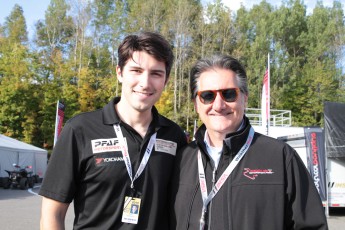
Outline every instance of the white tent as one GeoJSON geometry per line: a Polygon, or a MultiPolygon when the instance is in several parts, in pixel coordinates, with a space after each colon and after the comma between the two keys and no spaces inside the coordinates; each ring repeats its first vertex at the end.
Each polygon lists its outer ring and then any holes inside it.
{"type": "Polygon", "coordinates": [[[39,178],[43,178],[46,170],[47,164],[47,151],[43,149],[34,146],[14,139],[0,134],[0,178],[7,177],[9,176],[5,170],[13,171],[14,169],[13,164],[16,164],[22,167],[32,166],[33,175],[37,175],[39,178]]]}

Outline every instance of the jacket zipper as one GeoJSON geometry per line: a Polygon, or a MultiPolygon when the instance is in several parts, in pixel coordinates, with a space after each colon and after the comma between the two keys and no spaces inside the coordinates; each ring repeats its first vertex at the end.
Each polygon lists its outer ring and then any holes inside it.
{"type": "MultiPolygon", "coordinates": [[[[212,211],[212,202],[213,198],[210,202],[208,209],[209,210],[208,213],[208,230],[212,229],[211,228],[212,211]]],[[[216,178],[217,169],[215,168],[214,167],[212,178],[212,187],[210,188],[213,188],[215,186],[216,178]]]]}
{"type": "Polygon", "coordinates": [[[189,229],[189,225],[192,211],[193,207],[193,203],[195,200],[196,195],[200,188],[200,186],[201,185],[197,184],[192,197],[191,201],[189,205],[188,217],[186,222],[186,226],[185,229],[189,229]]]}

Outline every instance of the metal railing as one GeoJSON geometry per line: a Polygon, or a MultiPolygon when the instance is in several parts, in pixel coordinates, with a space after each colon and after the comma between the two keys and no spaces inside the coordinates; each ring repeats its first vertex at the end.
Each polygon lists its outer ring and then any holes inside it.
{"type": "MultiPolygon", "coordinates": [[[[287,127],[291,126],[291,111],[289,110],[279,110],[271,109],[270,112],[270,126],[287,127]]],[[[247,108],[246,111],[246,115],[250,121],[251,125],[260,126],[262,125],[262,120],[261,109],[251,108],[247,108]]]]}

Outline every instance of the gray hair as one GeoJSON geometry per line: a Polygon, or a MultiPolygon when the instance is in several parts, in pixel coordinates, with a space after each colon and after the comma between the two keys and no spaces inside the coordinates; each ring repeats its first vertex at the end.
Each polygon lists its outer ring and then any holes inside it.
{"type": "Polygon", "coordinates": [[[197,94],[198,88],[198,80],[201,74],[209,70],[217,68],[221,69],[230,70],[236,73],[236,77],[239,85],[240,91],[247,95],[248,95],[248,87],[246,71],[240,62],[236,59],[230,56],[226,55],[215,55],[211,57],[198,60],[192,68],[191,70],[190,85],[191,95],[192,99],[195,99],[197,94]]]}

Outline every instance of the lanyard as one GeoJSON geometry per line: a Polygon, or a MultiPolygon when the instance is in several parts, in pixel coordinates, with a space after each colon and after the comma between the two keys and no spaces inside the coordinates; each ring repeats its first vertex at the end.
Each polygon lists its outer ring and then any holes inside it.
{"type": "Polygon", "coordinates": [[[202,212],[200,222],[200,230],[204,229],[205,223],[205,216],[207,209],[207,207],[210,202],[215,196],[219,190],[224,184],[227,179],[230,175],[239,162],[243,157],[246,153],[250,146],[253,138],[254,136],[254,129],[251,127],[249,134],[245,143],[240,150],[236,156],[231,162],[216,183],[212,188],[210,194],[208,194],[207,189],[205,174],[201,157],[201,153],[199,149],[198,154],[198,167],[200,187],[201,192],[202,196],[203,204],[202,212]]]}
{"type": "Polygon", "coordinates": [[[133,179],[131,160],[128,151],[128,146],[125,144],[123,134],[121,129],[119,125],[118,124],[114,124],[114,129],[119,141],[120,147],[121,145],[122,154],[127,170],[129,176],[131,181],[131,188],[134,188],[134,181],[139,177],[146,166],[148,162],[150,156],[154,145],[156,141],[156,137],[157,133],[154,133],[151,137],[144,155],[142,161],[141,159],[140,165],[133,179]]]}

